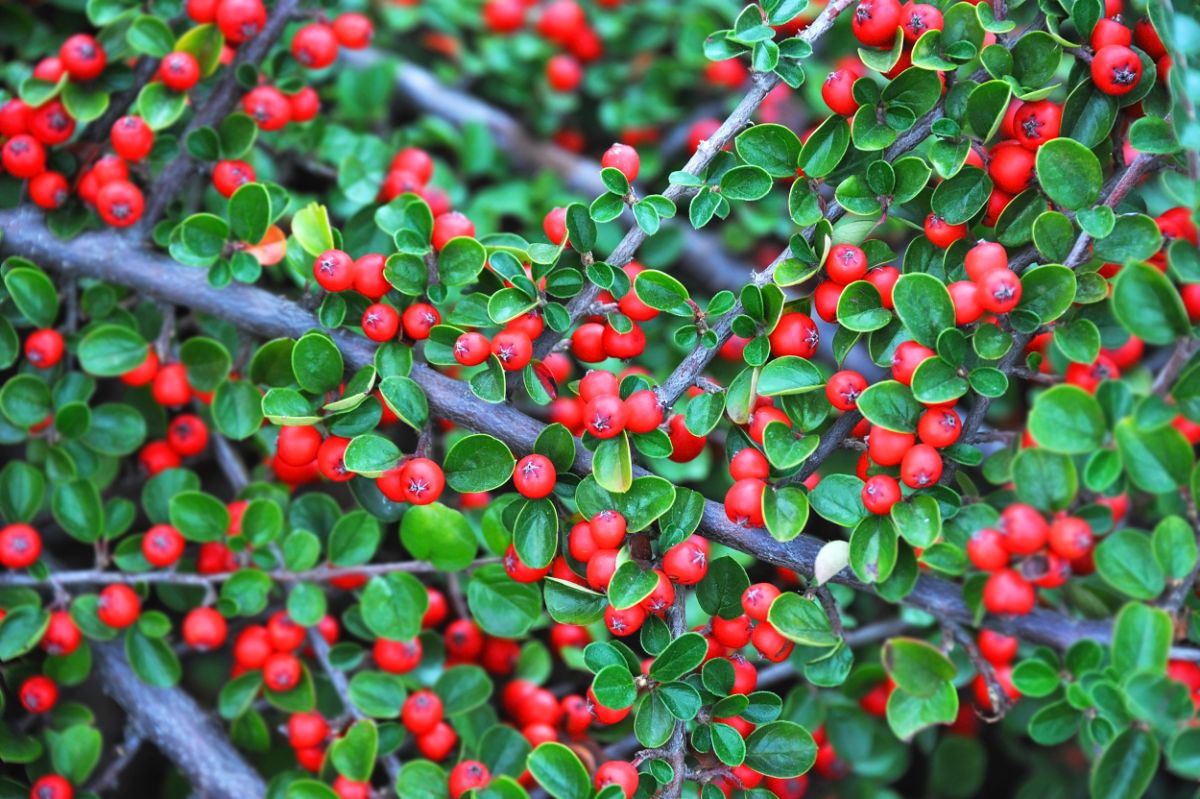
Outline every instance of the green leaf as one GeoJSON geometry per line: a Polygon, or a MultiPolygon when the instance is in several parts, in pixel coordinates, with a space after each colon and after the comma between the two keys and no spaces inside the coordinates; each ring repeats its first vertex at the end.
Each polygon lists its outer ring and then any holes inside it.
{"type": "Polygon", "coordinates": [[[1036,448],[1021,450],[1014,459],[1012,465],[1012,475],[1018,498],[1044,511],[1065,510],[1074,498],[1078,485],[1077,473],[1073,461],[1065,455],[1036,448]]]}
{"type": "Polygon", "coordinates": [[[888,699],[886,713],[889,726],[894,734],[903,741],[907,741],[919,731],[934,724],[949,724],[956,718],[959,706],[958,695],[951,683],[944,683],[936,693],[926,698],[917,697],[899,688],[893,690],[888,699]]]}
{"type": "Polygon", "coordinates": [[[707,652],[707,643],[702,635],[694,632],[688,632],[672,641],[655,659],[650,668],[650,677],[661,682],[669,682],[681,679],[704,663],[707,652]]]}
{"type": "Polygon", "coordinates": [[[196,57],[199,63],[202,77],[207,77],[213,74],[220,65],[220,58],[224,43],[224,37],[216,24],[205,24],[191,28],[181,35],[174,46],[175,50],[190,53],[196,57]]]}
{"type": "Polygon", "coordinates": [[[622,494],[610,493],[597,484],[593,477],[589,476],[579,483],[576,493],[576,502],[581,513],[589,518],[605,510],[617,510],[625,517],[629,533],[642,531],[671,508],[676,498],[676,490],[672,483],[660,477],[648,476],[635,478],[629,491],[622,494]]]}
{"type": "Polygon", "coordinates": [[[399,718],[407,693],[401,676],[375,671],[362,671],[353,675],[349,682],[349,697],[354,706],[367,715],[376,718],[399,718]]]}
{"type": "Polygon", "coordinates": [[[751,201],[760,199],[770,191],[772,184],[771,176],[766,170],[758,166],[742,165],[730,169],[721,176],[720,183],[720,189],[723,196],[732,200],[744,200],[751,201]]]}
{"type": "Polygon", "coordinates": [[[0,622],[0,662],[8,662],[29,652],[37,645],[48,627],[50,614],[38,606],[25,604],[11,608],[0,622]]]}
{"type": "Polygon", "coordinates": [[[1050,388],[1037,397],[1030,413],[1028,423],[1030,432],[1039,445],[1051,451],[1069,454],[1085,454],[1096,450],[1103,444],[1106,431],[1106,422],[1100,405],[1093,395],[1076,386],[1065,384],[1050,388]]]}
{"type": "Polygon", "coordinates": [[[79,343],[78,354],[82,368],[89,373],[101,377],[116,377],[135,368],[144,361],[148,353],[148,346],[142,337],[134,330],[128,327],[113,325],[100,325],[91,329],[79,343]]]}
{"type": "Polygon", "coordinates": [[[23,316],[36,326],[42,328],[52,327],[57,316],[59,307],[58,293],[53,283],[45,273],[37,269],[24,266],[15,266],[3,274],[4,285],[11,299],[23,316]]]}
{"type": "Polygon", "coordinates": [[[406,549],[416,558],[429,561],[441,571],[454,572],[462,570],[473,561],[478,546],[474,533],[463,514],[440,503],[436,502],[427,505],[410,507],[403,516],[400,527],[400,538],[406,549]]]}
{"type": "Polygon", "coordinates": [[[561,624],[572,624],[587,625],[597,621],[603,617],[604,608],[609,604],[605,595],[557,578],[547,577],[544,581],[544,594],[547,611],[552,619],[561,624]]]}
{"type": "Polygon", "coordinates": [[[944,181],[934,190],[931,201],[933,212],[952,225],[966,223],[984,208],[991,194],[993,186],[991,179],[980,169],[972,166],[965,166],[954,176],[944,181]]]}
{"type": "Polygon", "coordinates": [[[76,785],[84,785],[100,760],[103,746],[103,739],[100,731],[88,724],[75,724],[61,731],[51,730],[46,731],[47,745],[54,772],[76,785]]]}
{"type": "Polygon", "coordinates": [[[809,361],[798,356],[788,355],[773,360],[763,367],[759,375],[757,390],[761,396],[779,396],[806,393],[823,387],[825,380],[819,369],[809,361]]]}
{"type": "Polygon", "coordinates": [[[865,583],[883,582],[890,576],[897,560],[898,535],[889,517],[869,515],[856,525],[850,536],[850,565],[856,576],[865,583]]]}
{"type": "Polygon", "coordinates": [[[340,351],[329,336],[320,332],[312,331],[301,337],[294,346],[291,357],[292,365],[296,380],[302,389],[311,393],[320,394],[337,388],[341,381],[345,370],[344,362],[340,351]]]}
{"type": "Polygon", "coordinates": [[[1042,323],[1048,323],[1058,318],[1069,309],[1075,300],[1077,283],[1075,273],[1066,267],[1056,264],[1047,264],[1027,270],[1021,275],[1022,296],[1018,309],[1035,313],[1042,323]]]}
{"type": "Polygon", "coordinates": [[[1116,278],[1113,290],[1112,308],[1115,316],[1127,330],[1150,344],[1169,344],[1178,336],[1186,334],[1189,328],[1186,312],[1179,294],[1164,274],[1150,265],[1142,263],[1133,263],[1122,268],[1116,278]]]}
{"type": "Polygon", "coordinates": [[[896,313],[917,342],[932,348],[936,346],[938,337],[943,330],[955,327],[954,307],[948,291],[943,283],[931,275],[920,273],[903,274],[893,287],[893,301],[896,313]]]}
{"type": "Polygon", "coordinates": [[[239,187],[228,200],[228,215],[232,235],[240,241],[256,245],[265,237],[272,219],[271,199],[266,187],[258,183],[247,183],[239,187]]]}
{"type": "Polygon", "coordinates": [[[789,592],[779,596],[773,603],[769,611],[768,620],[784,637],[802,646],[820,648],[830,648],[836,646],[841,639],[833,632],[828,618],[818,602],[793,592],[789,592]]]}
{"type": "Polygon", "coordinates": [[[1155,559],[1168,578],[1175,580],[1182,580],[1190,574],[1197,561],[1197,544],[1195,536],[1189,524],[1182,517],[1171,515],[1160,521],[1153,531],[1152,543],[1155,559]]]}
{"type": "Polygon", "coordinates": [[[514,524],[513,543],[517,553],[523,563],[531,568],[540,569],[550,567],[557,551],[559,525],[558,514],[552,501],[546,498],[525,502],[518,513],[514,524]]]}
{"type": "Polygon", "coordinates": [[[368,629],[377,636],[391,640],[406,641],[416,637],[421,628],[421,619],[428,607],[428,596],[424,586],[416,577],[404,572],[395,572],[385,575],[376,575],[370,579],[363,590],[361,601],[362,620],[368,629]]]}
{"type": "Polygon", "coordinates": [[[226,535],[230,520],[228,509],[224,504],[211,495],[198,491],[187,491],[174,495],[169,502],[169,521],[186,539],[196,542],[205,542],[222,540],[226,535]]]}
{"type": "Polygon", "coordinates": [[[183,113],[187,104],[187,97],[185,93],[171,91],[162,82],[153,82],[144,85],[138,95],[137,108],[138,113],[154,131],[161,131],[173,125],[183,113]]]}
{"type": "Polygon", "coordinates": [[[823,478],[809,495],[811,507],[822,517],[843,527],[854,527],[863,519],[867,512],[861,498],[863,481],[854,475],[844,474],[832,474],[823,478]]]}
{"type": "Polygon", "coordinates": [[[774,721],[757,727],[746,739],[745,765],[765,776],[786,779],[798,776],[808,771],[815,762],[817,749],[812,737],[806,729],[791,721],[774,721]]]}
{"type": "Polygon", "coordinates": [[[628,436],[623,433],[618,436],[601,441],[594,454],[592,473],[597,483],[606,490],[615,493],[624,493],[632,486],[632,459],[628,436]]]}
{"type": "Polygon", "coordinates": [[[314,202],[292,215],[292,234],[304,250],[309,255],[315,258],[322,253],[335,247],[334,239],[327,211],[324,206],[314,202]]]}
{"type": "Polygon", "coordinates": [[[505,484],[511,477],[516,461],[508,447],[496,438],[481,433],[460,438],[447,453],[443,466],[447,482],[456,492],[476,492],[491,491],[505,484]]]}
{"type": "Polygon", "coordinates": [[[1118,450],[1130,478],[1137,487],[1152,493],[1167,493],[1187,483],[1194,459],[1192,447],[1175,427],[1166,426],[1151,430],[1140,430],[1132,418],[1126,418],[1117,424],[1114,431],[1118,450]]]}
{"type": "Polygon", "coordinates": [[[661,271],[646,269],[637,274],[634,280],[633,289],[638,299],[652,308],[662,311],[690,316],[692,312],[687,304],[689,293],[684,285],[673,277],[661,271]]]}
{"type": "Polygon", "coordinates": [[[838,115],[831,115],[812,133],[801,149],[799,166],[809,178],[821,178],[832,172],[841,161],[850,144],[850,134],[849,125],[845,118],[838,115]]]}
{"type": "Polygon", "coordinates": [[[527,766],[530,772],[539,785],[554,799],[590,799],[592,792],[591,781],[586,770],[576,754],[564,745],[552,742],[539,745],[528,757],[527,766]]]}
{"type": "Polygon", "coordinates": [[[738,154],[745,162],[763,168],[771,177],[778,178],[795,177],[797,164],[802,146],[796,134],[786,127],[775,124],[758,124],[744,131],[735,138],[735,147],[738,154]]]}
{"type": "Polygon", "coordinates": [[[512,638],[523,636],[541,619],[541,594],[536,584],[519,583],[511,579],[500,564],[489,564],[475,571],[468,586],[467,595],[468,606],[475,620],[484,631],[493,636],[512,638]]]}
{"type": "Polygon", "coordinates": [[[217,386],[212,403],[213,418],[219,433],[227,438],[238,441],[248,439],[261,429],[263,419],[262,406],[262,396],[251,382],[240,380],[227,380],[217,386]]]}
{"type": "Polygon", "coordinates": [[[1092,205],[1098,198],[1102,187],[1103,173],[1099,160],[1091,150],[1071,138],[1061,137],[1048,141],[1038,148],[1036,158],[1036,172],[1038,183],[1049,198],[1057,204],[1069,210],[1077,210],[1092,205]]]}
{"type": "Polygon", "coordinates": [[[330,759],[337,772],[348,779],[359,782],[367,782],[374,770],[378,746],[378,731],[374,722],[368,719],[364,719],[357,722],[328,748],[330,759]]]}
{"type": "Polygon", "coordinates": [[[793,486],[784,486],[776,489],[768,488],[763,495],[763,515],[768,530],[776,540],[784,542],[793,540],[805,529],[809,515],[809,503],[807,494],[802,490],[793,486]]]}
{"type": "Polygon", "coordinates": [[[1145,533],[1130,529],[1122,529],[1111,533],[1100,541],[1094,552],[1096,571],[1104,581],[1119,591],[1135,599],[1150,600],[1160,595],[1165,587],[1165,576],[1154,555],[1151,540],[1145,533]]]}
{"type": "Polygon", "coordinates": [[[1158,767],[1160,747],[1153,734],[1132,726],[1120,734],[1107,746],[1094,764],[1089,780],[1090,796],[1094,799],[1122,799],[1142,796],[1149,787],[1158,767]]]}
{"type": "Polygon", "coordinates": [[[1134,602],[1124,605],[1118,613],[1114,622],[1112,642],[1112,665],[1118,674],[1130,674],[1139,671],[1165,672],[1172,636],[1172,622],[1166,611],[1134,602]]]}
{"type": "Polygon", "coordinates": [[[857,407],[864,417],[873,424],[895,432],[915,433],[918,420],[925,409],[914,397],[910,388],[894,380],[885,380],[870,385],[858,398],[857,407]]]}
{"type": "Polygon", "coordinates": [[[881,653],[883,666],[898,688],[915,697],[925,699],[933,697],[954,679],[957,671],[949,658],[937,648],[922,639],[898,637],[885,641],[881,653]]]}
{"type": "Polygon", "coordinates": [[[178,683],[182,675],[182,667],[172,648],[162,638],[152,638],[143,633],[139,625],[128,628],[125,637],[125,653],[134,671],[143,682],[158,688],[170,688],[178,683]]]}

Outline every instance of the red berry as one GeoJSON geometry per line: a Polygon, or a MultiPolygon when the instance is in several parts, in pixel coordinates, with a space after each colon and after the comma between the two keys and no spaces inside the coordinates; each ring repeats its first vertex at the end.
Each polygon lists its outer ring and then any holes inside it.
{"type": "Polygon", "coordinates": [[[601,165],[605,168],[614,168],[621,172],[631,183],[637,179],[640,166],[640,158],[636,150],[628,145],[620,143],[615,143],[606,150],[601,159],[601,165]]]}
{"type": "Polygon", "coordinates": [[[643,624],[647,615],[644,608],[639,604],[623,610],[618,610],[611,605],[607,606],[604,613],[605,625],[614,636],[623,637],[631,635],[639,630],[643,624]]]}
{"type": "Polygon", "coordinates": [[[134,184],[123,180],[108,183],[101,187],[96,198],[96,208],[102,219],[110,226],[124,228],[135,224],[142,216],[144,205],[144,200],[141,190],[134,184]]]}
{"type": "Polygon", "coordinates": [[[1028,149],[1035,150],[1046,142],[1059,136],[1063,108],[1049,100],[1041,100],[1022,105],[1014,118],[1014,138],[1028,149]]]}
{"type": "Polygon", "coordinates": [[[442,214],[435,218],[431,239],[433,248],[440,252],[450,240],[461,236],[470,237],[475,237],[475,227],[472,221],[462,213],[455,211],[442,214]]]}
{"type": "Polygon", "coordinates": [[[848,411],[856,408],[858,399],[868,386],[867,380],[860,373],[850,370],[843,370],[833,374],[826,383],[825,389],[826,397],[832,406],[843,411],[848,411]]]}
{"type": "Polygon", "coordinates": [[[33,366],[40,369],[49,369],[60,363],[64,350],[64,342],[60,332],[51,328],[47,328],[35,331],[28,336],[25,342],[24,349],[26,357],[33,366]]]}
{"type": "Polygon", "coordinates": [[[300,28],[293,37],[291,44],[291,51],[298,62],[303,66],[310,69],[321,69],[330,65],[336,59],[338,51],[338,40],[333,27],[324,23],[310,23],[300,28]]]}
{"type": "Polygon", "coordinates": [[[564,54],[556,54],[547,62],[546,73],[549,84],[555,90],[561,92],[569,92],[574,90],[582,80],[583,75],[582,68],[577,60],[571,56],[564,54]]]}
{"type": "Polygon", "coordinates": [[[1017,638],[1008,636],[988,629],[983,629],[979,633],[977,642],[981,653],[985,659],[994,665],[1003,665],[1011,662],[1017,653],[1019,641],[1017,638]]]}
{"type": "Polygon", "coordinates": [[[748,478],[757,478],[764,481],[769,477],[770,468],[769,463],[764,455],[754,447],[745,447],[737,452],[730,461],[730,475],[736,481],[748,478]]]}
{"type": "Polygon", "coordinates": [[[780,594],[779,588],[770,583],[755,583],[744,590],[742,597],[742,606],[748,616],[757,621],[766,621],[770,606],[780,594]]]}
{"type": "Polygon", "coordinates": [[[670,549],[662,557],[662,567],[664,572],[672,582],[682,585],[693,585],[699,582],[707,573],[708,557],[706,550],[692,539],[688,539],[670,549]]]}
{"type": "Polygon", "coordinates": [[[1139,56],[1130,48],[1120,44],[1109,44],[1096,52],[1092,61],[1091,70],[1093,82],[1103,93],[1113,96],[1121,96],[1129,93],[1137,86],[1141,78],[1142,66],[1139,56]]]}
{"type": "Polygon", "coordinates": [[[430,690],[422,690],[414,693],[405,701],[402,710],[401,718],[404,725],[414,735],[422,735],[431,731],[443,720],[443,705],[441,699],[430,690]]]}
{"type": "Polygon", "coordinates": [[[353,261],[347,253],[337,249],[324,251],[315,259],[313,269],[315,278],[319,285],[327,291],[336,292],[344,291],[352,287],[354,280],[354,268],[353,261]]]}
{"type": "Polygon", "coordinates": [[[1020,300],[1022,287],[1019,277],[1013,272],[1007,269],[996,269],[987,273],[977,282],[978,290],[977,297],[980,305],[987,311],[998,314],[1007,313],[1015,308],[1020,300]]]}
{"type": "Polygon", "coordinates": [[[475,366],[486,360],[490,353],[491,344],[483,334],[473,331],[462,334],[456,340],[453,350],[454,357],[461,364],[465,366],[475,366]]]}
{"type": "Polygon", "coordinates": [[[40,536],[36,530],[27,524],[15,523],[6,526],[0,530],[0,564],[10,569],[23,569],[35,563],[41,554],[42,544],[40,536]]]}
{"type": "Polygon", "coordinates": [[[942,218],[934,213],[929,213],[924,223],[924,230],[927,238],[936,246],[943,249],[947,248],[956,241],[965,238],[968,232],[968,226],[964,224],[951,225],[942,218]]]}
{"type": "Polygon", "coordinates": [[[291,119],[291,105],[286,96],[276,88],[271,86],[260,86],[253,89],[242,98],[242,110],[253,119],[261,130],[268,131],[283,129],[291,119]]]}
{"type": "Polygon", "coordinates": [[[915,489],[927,488],[937,483],[941,477],[943,469],[942,459],[935,448],[926,444],[917,444],[909,449],[905,454],[901,463],[901,480],[909,487],[915,489]]]}
{"type": "Polygon", "coordinates": [[[882,466],[895,466],[900,464],[908,451],[915,445],[915,434],[897,432],[878,426],[872,426],[868,438],[868,454],[873,462],[882,466]]]}
{"type": "Polygon", "coordinates": [[[487,785],[490,780],[490,774],[486,766],[479,761],[470,760],[461,762],[450,771],[448,782],[448,788],[451,799],[459,799],[463,794],[476,788],[481,788],[487,785]]]}
{"type": "Polygon", "coordinates": [[[367,338],[377,342],[386,342],[395,338],[399,330],[400,324],[400,315],[395,308],[384,304],[376,303],[367,307],[364,311],[362,319],[362,328],[367,338]]]}
{"type": "Polygon", "coordinates": [[[895,479],[889,475],[879,474],[867,479],[862,490],[862,498],[867,510],[874,514],[883,515],[887,514],[895,504],[901,500],[901,491],[899,485],[895,479]]]}
{"type": "Polygon", "coordinates": [[[1090,525],[1082,519],[1068,516],[1057,519],[1049,526],[1048,543],[1053,552],[1063,558],[1070,560],[1074,560],[1087,556],[1092,550],[1094,541],[1090,525]]]}
{"type": "Polygon", "coordinates": [[[146,560],[156,567],[163,568],[170,566],[177,562],[183,553],[186,543],[181,533],[173,527],[167,524],[159,524],[152,526],[142,538],[142,550],[146,560]]]}
{"type": "Polygon", "coordinates": [[[202,419],[192,414],[182,414],[174,419],[168,427],[167,443],[182,457],[192,457],[200,454],[206,447],[208,440],[208,429],[202,419]]]}
{"type": "Polygon", "coordinates": [[[549,495],[553,490],[557,477],[554,465],[546,456],[538,454],[531,454],[518,461],[515,467],[513,477],[514,487],[524,496],[530,499],[539,499],[549,495]]]}
{"type": "Polygon", "coordinates": [[[200,66],[195,56],[189,52],[177,51],[169,54],[162,59],[158,71],[158,76],[167,87],[178,92],[188,91],[200,80],[200,66]]]}
{"type": "Polygon", "coordinates": [[[907,341],[900,344],[893,354],[891,365],[893,378],[905,385],[910,385],[913,373],[919,364],[925,360],[936,355],[934,351],[913,341],[907,341]]]}
{"type": "Polygon", "coordinates": [[[325,719],[320,714],[313,712],[297,712],[290,716],[288,722],[288,736],[289,744],[295,749],[306,749],[321,746],[326,740],[329,734],[329,727],[325,719]]]}
{"type": "Polygon", "coordinates": [[[956,442],[961,433],[961,422],[957,414],[951,410],[933,408],[924,412],[918,422],[918,434],[922,442],[937,448],[941,448],[949,446],[956,442]]]}
{"type": "Polygon", "coordinates": [[[801,312],[790,312],[782,315],[769,336],[772,354],[777,356],[792,355],[808,358],[812,357],[816,352],[820,337],[818,329],[812,318],[801,312]]]}
{"type": "Polygon", "coordinates": [[[1035,588],[1016,571],[1011,569],[1002,569],[991,574],[985,584],[983,592],[983,603],[988,612],[998,614],[1023,615],[1031,611],[1036,601],[1035,588]]]}
{"type": "Polygon", "coordinates": [[[404,485],[404,494],[407,501],[415,505],[427,505],[436,501],[441,495],[444,489],[445,477],[442,468],[435,462],[427,458],[415,458],[405,463],[402,478],[404,485]]]}
{"type": "Polygon", "coordinates": [[[63,777],[51,774],[42,777],[33,783],[30,793],[30,799],[73,799],[74,793],[72,785],[63,777]]]}
{"type": "Polygon", "coordinates": [[[942,30],[944,26],[942,13],[936,6],[924,3],[907,2],[903,7],[901,26],[903,30],[905,39],[909,44],[914,43],[928,30],[942,30]]]}
{"type": "Polygon", "coordinates": [[[126,116],[119,119],[114,123],[110,133],[110,138],[114,149],[119,156],[127,161],[136,162],[140,161],[149,155],[153,147],[154,141],[154,133],[147,123],[139,116],[126,116]]]}
{"type": "Polygon", "coordinates": [[[218,611],[209,607],[199,607],[192,610],[185,616],[182,626],[182,633],[184,641],[192,648],[201,651],[208,651],[217,649],[224,645],[227,637],[228,629],[226,620],[218,611]]]}
{"type": "Polygon", "coordinates": [[[46,157],[45,150],[41,142],[27,134],[19,134],[9,139],[0,150],[0,161],[5,171],[15,178],[22,180],[30,179],[45,171],[46,157]]]}
{"type": "Polygon", "coordinates": [[[1014,555],[1025,556],[1035,554],[1045,546],[1049,535],[1049,527],[1040,513],[1031,506],[1021,503],[1015,503],[1002,510],[999,525],[1003,538],[1005,548],[1014,555]]]}
{"type": "Polygon", "coordinates": [[[349,443],[348,439],[336,436],[329,436],[320,445],[317,452],[317,461],[319,473],[327,479],[336,482],[345,482],[353,479],[354,473],[346,469],[344,461],[344,455],[349,443]]]}
{"type": "Polygon", "coordinates": [[[49,655],[63,656],[72,654],[78,647],[82,640],[82,634],[67,610],[59,610],[51,613],[47,628],[39,644],[49,655]]]}
{"type": "Polygon", "coordinates": [[[458,737],[453,728],[445,722],[438,722],[430,731],[418,736],[416,740],[418,749],[427,758],[437,761],[444,760],[457,743],[458,737]]]}
{"type": "Polygon", "coordinates": [[[848,69],[836,69],[828,74],[822,85],[821,94],[823,99],[832,112],[845,116],[853,116],[860,104],[854,99],[852,90],[854,82],[861,76],[848,69]]]}
{"type": "Polygon", "coordinates": [[[114,628],[123,629],[133,624],[140,615],[141,600],[133,589],[123,584],[114,584],[106,587],[100,592],[97,607],[97,616],[102,623],[114,628]]]}
{"type": "Polygon", "coordinates": [[[213,185],[223,197],[229,198],[240,186],[256,181],[256,175],[254,170],[247,162],[232,160],[224,160],[218,162],[214,168],[213,175],[213,185]]]}
{"type": "Polygon", "coordinates": [[[333,22],[333,30],[340,45],[349,49],[363,49],[369,45],[374,31],[372,22],[365,14],[350,12],[338,15],[333,22]]]}
{"type": "Polygon", "coordinates": [[[70,115],[61,101],[53,100],[33,109],[28,116],[28,125],[29,133],[46,146],[54,146],[62,144],[69,140],[75,130],[76,124],[74,118],[70,115]]]}
{"type": "Polygon", "coordinates": [[[408,641],[394,641],[380,638],[374,642],[372,656],[377,666],[384,671],[395,674],[404,674],[410,672],[419,666],[424,652],[419,638],[408,641]]]}
{"type": "Polygon", "coordinates": [[[287,692],[298,685],[302,676],[302,667],[300,661],[295,655],[284,652],[275,652],[267,658],[263,666],[263,675],[264,685],[270,690],[278,692],[287,692]]]}
{"type": "Polygon", "coordinates": [[[606,439],[619,435],[625,428],[627,420],[627,410],[624,402],[614,395],[601,395],[588,402],[584,410],[583,420],[587,431],[597,438],[606,439]]]}
{"type": "Polygon", "coordinates": [[[267,12],[261,0],[220,0],[216,10],[215,21],[228,43],[235,45],[240,44],[258,35],[266,24],[267,12]]]}
{"type": "Polygon", "coordinates": [[[63,67],[74,81],[89,81],[99,77],[107,63],[107,57],[103,48],[93,36],[86,34],[75,34],[67,39],[61,46],[58,55],[63,67]]]}
{"type": "Polygon", "coordinates": [[[36,675],[28,678],[21,684],[18,694],[20,703],[27,712],[37,714],[47,713],[52,710],[57,703],[58,697],[58,688],[56,683],[48,677],[41,675],[36,675]]]}
{"type": "Polygon", "coordinates": [[[785,638],[768,622],[761,622],[755,627],[751,640],[754,646],[764,658],[772,662],[781,662],[789,656],[794,648],[794,644],[785,638]]]}
{"type": "Polygon", "coordinates": [[[836,283],[845,285],[865,277],[868,267],[866,254],[861,248],[851,244],[838,244],[831,248],[825,263],[825,269],[829,278],[836,283]]]}
{"type": "Polygon", "coordinates": [[[870,46],[890,46],[894,40],[896,31],[901,22],[902,8],[898,0],[861,0],[855,10],[852,20],[852,30],[855,36],[862,44],[870,46]]]}
{"type": "Polygon", "coordinates": [[[527,334],[519,331],[502,331],[494,336],[491,343],[491,352],[498,357],[505,371],[519,371],[529,364],[532,358],[532,342],[527,334]]]}
{"type": "Polygon", "coordinates": [[[729,489],[724,500],[724,506],[727,517],[736,525],[744,527],[762,527],[764,523],[762,506],[766,482],[757,478],[747,478],[736,481],[729,489]]]}
{"type": "Polygon", "coordinates": [[[594,780],[595,787],[597,792],[610,785],[616,785],[620,787],[625,799],[632,799],[637,790],[639,778],[637,769],[630,762],[613,760],[602,763],[596,770],[594,780]]]}

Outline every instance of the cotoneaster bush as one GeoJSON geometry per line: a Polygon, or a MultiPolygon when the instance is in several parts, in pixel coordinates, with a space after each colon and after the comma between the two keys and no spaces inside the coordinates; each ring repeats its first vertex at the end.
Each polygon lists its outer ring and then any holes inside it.
{"type": "Polygon", "coordinates": [[[293,0],[55,0],[37,5],[0,1],[0,445],[0,750],[2,799],[148,795],[296,799],[679,799],[797,799],[809,796],[1184,796],[1200,774],[1200,630],[1196,625],[1200,415],[1200,294],[1197,19],[1190,4],[1076,0],[917,3],[880,0],[648,3],[635,0],[342,3],[293,0]]]}

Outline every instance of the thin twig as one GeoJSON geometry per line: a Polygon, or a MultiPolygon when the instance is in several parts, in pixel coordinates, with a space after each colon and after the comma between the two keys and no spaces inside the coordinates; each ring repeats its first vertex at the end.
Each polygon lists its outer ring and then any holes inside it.
{"type": "Polygon", "coordinates": [[[987,712],[979,711],[980,717],[989,722],[1001,721],[1012,706],[1012,701],[1000,683],[992,665],[981,653],[970,631],[961,624],[948,620],[943,622],[943,628],[952,640],[958,643],[967,655],[975,669],[983,678],[987,686],[991,709],[987,712]]]}

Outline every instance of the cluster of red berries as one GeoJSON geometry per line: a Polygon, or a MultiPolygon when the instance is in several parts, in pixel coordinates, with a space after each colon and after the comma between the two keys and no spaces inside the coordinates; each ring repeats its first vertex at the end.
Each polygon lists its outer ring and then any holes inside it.
{"type": "Polygon", "coordinates": [[[1014,503],[1002,510],[997,526],[981,528],[967,542],[966,551],[972,565],[990,574],[983,590],[983,603],[988,612],[999,614],[1022,615],[1029,613],[1036,603],[1036,588],[1055,588],[1064,584],[1073,573],[1090,574],[1094,568],[1092,557],[1095,541],[1091,526],[1082,518],[1061,514],[1049,522],[1033,507],[1023,503],[1014,503]]]}
{"type": "MultiPolygon", "coordinates": [[[[583,65],[600,58],[603,53],[603,42],[588,22],[586,12],[575,0],[553,0],[542,6],[536,25],[537,33],[548,41],[569,52],[555,54],[548,61],[545,68],[548,84],[557,91],[566,92],[574,90],[583,79],[583,65]]],[[[536,0],[487,0],[483,9],[483,19],[489,30],[501,34],[512,33],[526,26],[529,8],[537,5],[536,0]]],[[[614,5],[620,0],[603,0],[599,5],[614,5]]]]}
{"type": "Polygon", "coordinates": [[[291,43],[291,51],[297,62],[308,69],[319,70],[331,65],[337,58],[339,47],[355,50],[364,49],[369,45],[374,32],[373,25],[369,18],[362,13],[351,12],[338,15],[331,23],[320,21],[307,24],[296,31],[291,43]]]}
{"type": "MultiPolygon", "coordinates": [[[[601,168],[613,168],[621,172],[630,184],[635,181],[640,170],[640,156],[634,147],[619,142],[611,145],[601,158],[601,168]]],[[[570,246],[566,222],[566,208],[557,206],[545,215],[543,222],[543,229],[549,240],[557,245],[570,246]]]]}
{"type": "Polygon", "coordinates": [[[188,17],[198,24],[216,24],[228,44],[236,46],[252,39],[262,31],[267,21],[267,12],[262,0],[187,0],[185,8],[188,17]]]}
{"type": "MultiPolygon", "coordinates": [[[[826,280],[819,284],[813,293],[813,307],[819,317],[829,323],[837,322],[837,308],[844,288],[855,281],[865,280],[876,288],[880,295],[883,308],[889,309],[893,308],[892,297],[893,288],[901,274],[895,266],[886,265],[870,268],[864,249],[852,244],[839,244],[832,247],[827,257],[824,269],[826,280]]],[[[817,338],[814,325],[811,332],[806,326],[801,332],[805,341],[811,340],[811,347],[808,353],[801,351],[785,353],[810,357],[816,350],[817,338]]],[[[772,352],[778,355],[775,344],[772,337],[772,352]]],[[[791,349],[804,350],[794,345],[791,349]]]]}

